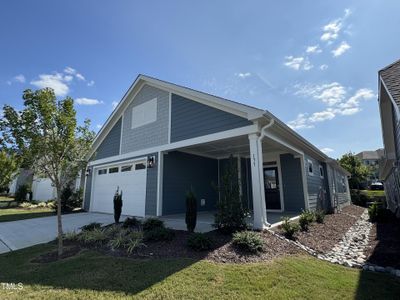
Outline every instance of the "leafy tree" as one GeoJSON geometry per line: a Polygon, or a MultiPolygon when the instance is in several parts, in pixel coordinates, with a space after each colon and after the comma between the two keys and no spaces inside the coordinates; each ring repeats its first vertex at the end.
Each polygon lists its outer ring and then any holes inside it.
{"type": "Polygon", "coordinates": [[[362,163],[361,159],[360,159],[352,153],[350,152],[348,153],[343,155],[339,160],[339,164],[345,169],[349,172],[351,173],[351,178],[349,180],[349,185],[351,189],[360,189],[360,184],[366,180],[368,180],[367,179],[371,173],[371,169],[364,165],[362,163]]]}
{"type": "Polygon", "coordinates": [[[0,189],[3,189],[8,187],[11,182],[15,177],[17,173],[18,167],[19,166],[17,156],[13,153],[9,153],[5,150],[1,150],[0,153],[0,189]]]}
{"type": "Polygon", "coordinates": [[[69,183],[72,178],[76,178],[79,172],[86,167],[87,162],[86,158],[95,134],[89,129],[90,121],[85,119],[83,126],[77,126],[76,115],[73,98],[68,97],[62,100],[57,99],[52,89],[46,88],[35,91],[25,90],[23,94],[24,108],[19,111],[8,105],[4,105],[3,112],[4,116],[0,123],[1,134],[0,141],[12,147],[23,159],[25,164],[29,165],[36,175],[49,178],[56,189],[57,197],[58,254],[61,255],[63,251],[61,209],[61,195],[63,190],[69,183]]]}

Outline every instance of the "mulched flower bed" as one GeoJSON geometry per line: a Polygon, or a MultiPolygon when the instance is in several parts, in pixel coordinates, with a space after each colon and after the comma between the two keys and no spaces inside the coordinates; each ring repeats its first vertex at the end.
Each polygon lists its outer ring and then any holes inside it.
{"type": "Polygon", "coordinates": [[[383,222],[374,223],[369,236],[369,244],[366,251],[367,261],[370,263],[385,267],[393,267],[400,270],[400,219],[393,217],[383,222]]]}
{"type": "MultiPolygon", "coordinates": [[[[364,208],[352,205],[344,207],[341,213],[331,214],[325,216],[324,223],[320,224],[315,222],[311,224],[308,231],[300,232],[296,233],[294,238],[302,244],[320,253],[325,253],[329,251],[342,239],[345,234],[356,222],[363,212],[364,208]]],[[[278,228],[278,233],[283,234],[282,230],[278,228]]]]}

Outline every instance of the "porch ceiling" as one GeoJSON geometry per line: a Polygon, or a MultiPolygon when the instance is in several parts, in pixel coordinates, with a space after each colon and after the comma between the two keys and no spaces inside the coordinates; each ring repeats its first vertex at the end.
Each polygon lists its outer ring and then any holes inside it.
{"type": "MultiPolygon", "coordinates": [[[[179,149],[181,151],[199,155],[208,156],[214,158],[223,158],[227,157],[231,155],[238,156],[250,156],[249,141],[248,137],[249,136],[245,135],[232,138],[191,146],[179,149]]],[[[264,138],[262,143],[264,153],[279,152],[290,152],[290,150],[286,148],[272,140],[264,138]]]]}

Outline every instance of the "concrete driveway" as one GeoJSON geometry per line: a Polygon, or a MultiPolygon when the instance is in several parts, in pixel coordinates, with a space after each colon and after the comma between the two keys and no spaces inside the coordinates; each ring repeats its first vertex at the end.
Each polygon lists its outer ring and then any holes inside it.
{"type": "MultiPolygon", "coordinates": [[[[8,222],[0,222],[0,253],[3,253],[28,247],[38,244],[50,242],[57,237],[57,216],[51,216],[49,217],[38,218],[8,222]]],[[[97,222],[106,225],[113,223],[114,219],[112,214],[92,213],[75,213],[75,214],[62,215],[63,229],[64,232],[78,231],[80,227],[81,227],[92,222],[97,222]]],[[[121,220],[125,219],[121,215],[121,220]]]]}

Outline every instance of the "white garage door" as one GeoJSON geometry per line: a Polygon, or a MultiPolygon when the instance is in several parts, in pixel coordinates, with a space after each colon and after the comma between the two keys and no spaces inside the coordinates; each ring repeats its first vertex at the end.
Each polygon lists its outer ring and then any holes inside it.
{"type": "Polygon", "coordinates": [[[92,185],[91,211],[98,212],[113,213],[113,197],[118,187],[123,194],[123,200],[122,215],[145,216],[146,183],[147,172],[146,165],[146,160],[141,160],[143,161],[126,162],[119,164],[95,168],[94,172],[93,187],[92,185]]]}

